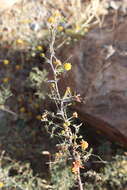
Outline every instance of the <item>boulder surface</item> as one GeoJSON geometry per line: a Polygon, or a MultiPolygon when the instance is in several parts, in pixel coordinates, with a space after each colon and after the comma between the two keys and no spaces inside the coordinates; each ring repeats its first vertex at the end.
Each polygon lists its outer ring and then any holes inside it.
{"type": "Polygon", "coordinates": [[[110,30],[106,32],[106,29],[97,29],[90,32],[85,39],[80,40],[78,44],[74,45],[74,47],[69,50],[66,47],[64,53],[64,59],[69,54],[73,55],[72,60],[73,68],[72,72],[69,72],[67,81],[67,85],[72,87],[78,93],[83,97],[83,103],[79,103],[73,108],[80,113],[79,114],[84,121],[89,123],[92,126],[104,133],[110,140],[114,140],[119,143],[127,147],[127,21],[119,24],[114,30],[110,30]]]}

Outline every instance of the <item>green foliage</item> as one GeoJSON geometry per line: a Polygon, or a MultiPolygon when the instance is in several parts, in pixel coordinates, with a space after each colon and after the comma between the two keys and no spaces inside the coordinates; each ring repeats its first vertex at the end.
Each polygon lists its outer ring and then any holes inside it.
{"type": "Polygon", "coordinates": [[[29,85],[32,87],[35,89],[36,89],[36,93],[35,94],[41,99],[45,99],[46,93],[46,87],[45,82],[46,84],[48,72],[45,70],[41,71],[41,70],[38,69],[40,68],[34,67],[32,70],[32,71],[29,76],[29,80],[31,84],[29,85]]]}
{"type": "Polygon", "coordinates": [[[10,90],[10,87],[8,86],[4,86],[2,85],[0,89],[0,105],[4,105],[7,99],[11,96],[12,96],[12,94],[10,90]]]}
{"type": "Polygon", "coordinates": [[[101,171],[103,172],[102,176],[103,180],[107,186],[108,185],[111,188],[115,190],[116,189],[123,189],[124,186],[127,185],[127,157],[123,156],[121,156],[117,155],[114,159],[115,160],[111,162],[101,171]]]}
{"type": "Polygon", "coordinates": [[[58,190],[68,190],[72,187],[73,187],[75,179],[74,176],[74,174],[72,174],[71,167],[68,165],[67,165],[65,161],[60,161],[62,162],[57,162],[52,164],[51,177],[51,181],[53,185],[53,189],[58,190]]]}
{"type": "Polygon", "coordinates": [[[7,100],[11,95],[12,97],[12,94],[9,86],[7,85],[2,85],[0,89],[0,134],[2,135],[8,132],[9,128],[8,123],[8,114],[5,114],[5,112],[10,114],[14,116],[15,118],[16,116],[16,114],[11,111],[7,108],[6,107],[5,105],[7,100]]]}
{"type": "Polygon", "coordinates": [[[88,172],[84,173],[85,180],[84,178],[84,190],[87,190],[85,189],[90,190],[101,190],[102,186],[102,180],[101,175],[92,170],[89,170],[91,171],[86,171],[88,172]]]}
{"type": "Polygon", "coordinates": [[[51,189],[47,182],[44,180],[38,177],[33,175],[33,172],[31,168],[29,163],[18,162],[14,160],[11,160],[9,157],[5,156],[2,155],[0,161],[0,183],[4,184],[3,185],[3,190],[36,190],[42,190],[51,189]]]}
{"type": "Polygon", "coordinates": [[[84,174],[85,180],[84,186],[84,190],[86,189],[89,190],[102,190],[107,189],[116,190],[123,190],[127,185],[127,158],[124,156],[116,155],[118,156],[115,156],[114,160],[110,162],[104,167],[102,168],[100,173],[96,173],[95,171],[89,171],[84,174]]]}

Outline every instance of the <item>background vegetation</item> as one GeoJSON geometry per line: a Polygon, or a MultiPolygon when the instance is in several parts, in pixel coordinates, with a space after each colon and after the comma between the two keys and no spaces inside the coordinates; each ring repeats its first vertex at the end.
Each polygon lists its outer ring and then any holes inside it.
{"type": "Polygon", "coordinates": [[[103,138],[98,132],[92,131],[92,137],[90,127],[85,125],[85,129],[81,125],[78,113],[70,109],[74,101],[81,101],[80,97],[68,87],[64,91],[58,86],[59,80],[63,80],[63,74],[66,78],[66,73],[73,72],[73,63],[70,63],[70,58],[67,60],[60,60],[56,54],[62,46],[64,51],[64,45],[70,46],[85,37],[96,26],[101,27],[108,12],[109,8],[105,1],[95,0],[88,1],[74,0],[65,1],[57,0],[51,0],[35,2],[32,0],[28,2],[24,1],[1,15],[2,22],[0,34],[1,43],[0,44],[0,81],[1,85],[0,94],[0,155],[0,188],[4,190],[35,190],[56,189],[60,190],[83,189],[100,189],[119,189],[123,190],[127,184],[127,156],[125,150],[103,138]]]}

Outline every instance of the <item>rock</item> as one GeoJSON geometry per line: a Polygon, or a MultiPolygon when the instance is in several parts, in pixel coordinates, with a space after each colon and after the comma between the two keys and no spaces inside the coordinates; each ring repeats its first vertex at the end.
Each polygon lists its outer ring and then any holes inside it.
{"type": "Polygon", "coordinates": [[[99,32],[99,30],[95,30],[89,33],[87,37],[79,42],[78,45],[75,45],[71,52],[65,48],[64,56],[65,54],[69,57],[67,52],[73,55],[72,61],[73,67],[72,74],[70,71],[68,76],[67,83],[71,87],[85,99],[84,103],[79,103],[74,107],[75,111],[78,111],[82,119],[83,120],[102,132],[111,140],[113,140],[127,147],[127,34],[127,21],[118,27],[115,31],[107,32],[103,29],[99,32]]]}

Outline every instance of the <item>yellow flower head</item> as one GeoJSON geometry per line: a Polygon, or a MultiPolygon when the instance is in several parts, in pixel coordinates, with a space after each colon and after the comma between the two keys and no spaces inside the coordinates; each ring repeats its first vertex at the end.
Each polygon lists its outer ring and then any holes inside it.
{"type": "Polygon", "coordinates": [[[81,146],[82,150],[86,150],[88,147],[88,142],[83,140],[81,142],[81,146]]]}
{"type": "Polygon", "coordinates": [[[24,44],[24,41],[21,39],[17,39],[16,42],[17,44],[22,45],[24,44]]]}
{"type": "Polygon", "coordinates": [[[53,15],[48,18],[48,23],[52,24],[56,23],[61,16],[61,13],[58,11],[56,11],[52,14],[53,15]]]}
{"type": "Polygon", "coordinates": [[[64,65],[64,69],[67,71],[71,70],[72,66],[71,63],[65,63],[64,65]]]}
{"type": "Polygon", "coordinates": [[[43,49],[43,46],[38,45],[36,48],[36,50],[41,51],[43,51],[44,47],[43,49]]]}
{"type": "Polygon", "coordinates": [[[65,128],[70,126],[72,124],[68,121],[66,121],[65,123],[64,121],[63,127],[65,127],[65,128]]]}
{"type": "Polygon", "coordinates": [[[63,26],[58,26],[57,29],[60,33],[61,32],[64,30],[63,26]]]}
{"type": "Polygon", "coordinates": [[[61,135],[64,135],[65,133],[65,131],[63,129],[61,132],[61,135]]]}
{"type": "Polygon", "coordinates": [[[81,30],[81,26],[77,24],[76,23],[75,30],[77,32],[79,32],[81,30]]]}
{"type": "Polygon", "coordinates": [[[4,187],[4,183],[2,182],[0,182],[0,188],[4,187]]]}
{"type": "Polygon", "coordinates": [[[3,64],[6,65],[8,65],[10,63],[9,60],[5,59],[4,61],[3,59],[3,64]]]}
{"type": "Polygon", "coordinates": [[[43,57],[44,59],[45,55],[44,53],[40,53],[40,57],[43,57]]]}
{"type": "Polygon", "coordinates": [[[22,113],[24,113],[26,111],[24,107],[21,107],[19,111],[22,113]]]}
{"type": "Polygon", "coordinates": [[[54,20],[56,19],[52,16],[48,18],[48,23],[53,24],[54,24],[56,20],[54,20]]]}

